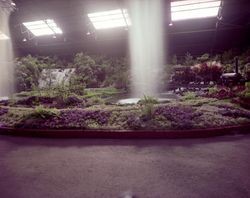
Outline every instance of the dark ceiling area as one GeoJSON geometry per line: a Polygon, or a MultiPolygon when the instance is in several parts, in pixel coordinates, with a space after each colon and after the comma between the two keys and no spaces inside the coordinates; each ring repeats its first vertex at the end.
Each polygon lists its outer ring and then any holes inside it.
{"type": "MultiPolygon", "coordinates": [[[[122,8],[127,8],[127,1],[113,0],[19,0],[15,0],[17,10],[11,14],[10,24],[14,47],[17,55],[33,54],[50,55],[62,55],[66,56],[81,51],[87,52],[91,54],[104,54],[118,56],[123,56],[127,54],[128,50],[128,31],[124,28],[119,28],[107,30],[101,30],[95,31],[86,14],[93,12],[122,8]],[[24,30],[22,24],[24,22],[39,20],[43,19],[54,19],[63,32],[63,35],[57,35],[55,39],[51,36],[28,38],[28,34],[24,30]]],[[[244,49],[250,45],[250,0],[224,0],[222,12],[223,19],[219,21],[217,18],[212,18],[189,20],[174,22],[172,26],[169,26],[170,20],[170,1],[164,1],[165,16],[164,23],[166,34],[166,45],[171,56],[173,54],[184,55],[187,51],[194,55],[199,55],[206,52],[213,53],[219,53],[227,49],[233,48],[244,49]]]]}

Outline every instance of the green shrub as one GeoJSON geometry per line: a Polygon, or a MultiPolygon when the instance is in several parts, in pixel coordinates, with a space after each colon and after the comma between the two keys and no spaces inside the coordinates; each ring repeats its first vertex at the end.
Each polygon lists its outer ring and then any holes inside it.
{"type": "Polygon", "coordinates": [[[156,99],[153,97],[144,95],[144,98],[139,101],[139,102],[137,103],[141,105],[142,117],[143,120],[148,121],[146,120],[151,120],[153,118],[154,110],[154,105],[158,103],[157,99],[156,99]]]}
{"type": "Polygon", "coordinates": [[[151,120],[153,118],[154,112],[154,104],[152,103],[146,103],[148,104],[144,104],[142,107],[142,118],[144,121],[151,120]]]}
{"type": "Polygon", "coordinates": [[[63,68],[61,69],[70,68],[75,68],[76,70],[75,74],[71,76],[70,83],[70,87],[71,91],[79,95],[83,95],[85,91],[81,88],[94,88],[108,86],[112,86],[121,89],[128,89],[129,85],[129,66],[127,58],[117,58],[102,56],[91,56],[81,52],[76,54],[73,59],[73,62],[68,62],[56,56],[51,57],[45,56],[32,56],[30,55],[16,59],[16,65],[15,69],[16,77],[16,83],[17,91],[28,91],[32,90],[37,87],[39,83],[38,83],[42,70],[44,69],[63,68]]]}
{"type": "Polygon", "coordinates": [[[173,65],[177,65],[178,63],[177,55],[173,55],[172,60],[173,61],[171,61],[173,65]]]}
{"type": "Polygon", "coordinates": [[[245,94],[245,98],[249,98],[250,100],[250,92],[246,93],[245,94]]]}
{"type": "Polygon", "coordinates": [[[208,53],[203,54],[202,56],[197,58],[198,61],[202,63],[208,61],[210,56],[208,53]]]}
{"type": "Polygon", "coordinates": [[[41,69],[41,65],[39,62],[37,58],[33,57],[30,55],[27,56],[22,58],[17,59],[16,62],[15,72],[16,78],[16,87],[18,91],[31,90],[34,86],[38,86],[38,82],[42,68],[41,69]]]}
{"type": "Polygon", "coordinates": [[[47,119],[51,117],[58,116],[58,111],[54,109],[52,109],[44,108],[43,106],[39,106],[35,108],[34,112],[30,113],[26,118],[26,119],[31,118],[36,118],[47,119]]]}
{"type": "Polygon", "coordinates": [[[184,100],[192,100],[197,98],[197,95],[193,92],[189,92],[189,91],[183,94],[185,95],[181,98],[184,100]]]}
{"type": "Polygon", "coordinates": [[[65,68],[67,64],[62,60],[55,56],[54,57],[44,56],[35,56],[27,55],[27,56],[19,58],[16,59],[15,64],[16,85],[17,91],[28,91],[32,90],[38,86],[39,82],[40,75],[43,69],[61,68],[65,68]]]}
{"type": "Polygon", "coordinates": [[[246,90],[250,92],[250,82],[246,82],[245,84],[246,90]]]}
{"type": "Polygon", "coordinates": [[[245,85],[246,88],[245,91],[242,92],[241,97],[243,97],[247,99],[250,99],[250,82],[246,82],[245,85]]]}
{"type": "Polygon", "coordinates": [[[208,90],[208,94],[210,95],[214,94],[218,92],[218,88],[216,86],[214,87],[210,87],[208,90]]]}
{"type": "Polygon", "coordinates": [[[159,101],[155,98],[151,96],[148,96],[144,95],[144,98],[139,100],[138,104],[144,105],[147,104],[157,104],[158,102],[159,101]]]}
{"type": "Polygon", "coordinates": [[[74,84],[75,85],[79,84],[77,85],[85,86],[91,88],[100,87],[100,86],[105,79],[105,70],[103,66],[102,65],[98,65],[92,57],[86,54],[82,53],[78,53],[75,55],[74,62],[74,66],[76,69],[76,74],[74,77],[75,79],[73,80],[74,84]]]}
{"type": "Polygon", "coordinates": [[[119,93],[121,93],[121,91],[120,91],[115,88],[111,87],[108,87],[106,88],[89,89],[86,89],[85,92],[84,96],[85,98],[98,97],[105,98],[115,95],[119,93]]]}
{"type": "Polygon", "coordinates": [[[223,63],[233,63],[234,62],[233,59],[234,58],[234,54],[232,49],[231,49],[227,51],[225,51],[222,55],[222,59],[223,63]]]}
{"type": "Polygon", "coordinates": [[[56,96],[64,98],[62,99],[64,100],[69,97],[72,93],[71,93],[69,88],[68,86],[60,85],[56,87],[52,90],[54,91],[56,96]]]}
{"type": "Polygon", "coordinates": [[[194,64],[193,56],[188,52],[187,52],[185,56],[185,60],[184,64],[188,66],[190,66],[194,64]]]}
{"type": "MultiPolygon", "coordinates": [[[[244,65],[243,73],[245,78],[249,81],[250,79],[250,63],[248,63],[244,65]]],[[[249,57],[249,59],[250,59],[250,58],[249,57]]]]}
{"type": "Polygon", "coordinates": [[[26,116],[30,114],[31,110],[25,109],[18,109],[12,108],[14,109],[10,109],[9,108],[8,113],[7,113],[3,116],[0,117],[0,121],[1,123],[5,123],[7,127],[8,126],[14,126],[18,124],[23,121],[26,116]]]}
{"type": "Polygon", "coordinates": [[[105,102],[102,98],[95,96],[96,97],[92,97],[87,100],[87,106],[100,105],[104,104],[105,102]]]}
{"type": "Polygon", "coordinates": [[[224,65],[224,68],[223,69],[225,73],[230,73],[234,72],[234,65],[232,64],[228,64],[224,65]]]}

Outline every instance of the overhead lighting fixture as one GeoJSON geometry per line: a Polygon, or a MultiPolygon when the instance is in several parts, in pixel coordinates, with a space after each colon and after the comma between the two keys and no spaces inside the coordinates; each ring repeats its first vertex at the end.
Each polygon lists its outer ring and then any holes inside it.
{"type": "Polygon", "coordinates": [[[96,29],[105,29],[123,27],[127,27],[131,25],[131,22],[128,13],[126,9],[115,9],[117,10],[112,10],[101,12],[97,12],[88,14],[88,16],[90,20],[95,28],[96,29]]]}
{"type": "Polygon", "coordinates": [[[216,17],[218,14],[221,4],[221,0],[182,0],[180,1],[172,1],[171,4],[171,17],[172,21],[185,20],[190,19],[203,18],[212,17],[216,17]]]}
{"type": "Polygon", "coordinates": [[[0,31],[0,40],[8,40],[10,38],[8,36],[0,31]]]}
{"type": "Polygon", "coordinates": [[[48,19],[44,20],[40,20],[38,21],[26,22],[22,24],[35,36],[53,35],[60,34],[64,33],[62,31],[57,25],[54,21],[53,19],[48,19]]]}

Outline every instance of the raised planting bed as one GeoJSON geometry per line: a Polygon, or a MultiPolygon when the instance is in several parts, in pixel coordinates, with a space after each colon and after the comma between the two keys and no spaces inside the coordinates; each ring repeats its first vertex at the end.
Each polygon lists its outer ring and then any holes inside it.
{"type": "Polygon", "coordinates": [[[243,125],[231,126],[212,128],[204,129],[182,130],[133,130],[135,131],[129,130],[92,130],[70,129],[24,129],[12,128],[0,127],[0,135],[22,136],[29,137],[54,138],[99,138],[126,139],[130,138],[137,139],[160,139],[165,138],[169,139],[186,138],[205,138],[217,136],[227,135],[246,134],[250,132],[249,130],[250,124],[245,124],[243,125]]]}
{"type": "Polygon", "coordinates": [[[151,138],[156,137],[187,137],[191,136],[198,137],[217,135],[241,131],[246,132],[250,124],[250,111],[238,105],[233,103],[229,100],[218,100],[213,98],[195,97],[188,96],[178,100],[173,100],[168,103],[161,104],[157,103],[145,102],[138,104],[131,105],[101,104],[84,107],[79,106],[70,108],[51,108],[40,106],[29,107],[20,105],[16,106],[0,106],[0,121],[1,133],[5,133],[27,134],[37,136],[42,136],[46,134],[53,134],[53,132],[59,134],[63,137],[81,137],[79,136],[88,137],[147,137],[151,138]]]}

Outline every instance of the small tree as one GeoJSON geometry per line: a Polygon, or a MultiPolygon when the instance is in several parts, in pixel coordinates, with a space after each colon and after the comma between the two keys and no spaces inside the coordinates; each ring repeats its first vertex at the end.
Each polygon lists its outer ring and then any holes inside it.
{"type": "Polygon", "coordinates": [[[222,61],[225,65],[225,63],[229,64],[234,62],[234,58],[233,51],[231,48],[230,50],[226,51],[222,54],[222,61]]]}
{"type": "Polygon", "coordinates": [[[16,74],[16,85],[17,91],[33,90],[32,89],[33,87],[37,87],[41,71],[42,71],[41,63],[39,62],[37,58],[33,57],[30,55],[27,56],[22,58],[18,58],[16,61],[15,76],[16,74]]]}
{"type": "Polygon", "coordinates": [[[178,60],[176,55],[173,55],[172,59],[172,63],[173,65],[177,65],[178,64],[178,60]]]}
{"type": "Polygon", "coordinates": [[[197,59],[197,61],[203,63],[209,60],[210,56],[208,53],[203,54],[200,58],[199,56],[197,59]]]}
{"type": "Polygon", "coordinates": [[[193,62],[193,57],[188,51],[185,56],[185,60],[184,64],[188,66],[189,66],[193,65],[194,61],[193,62]]]}

